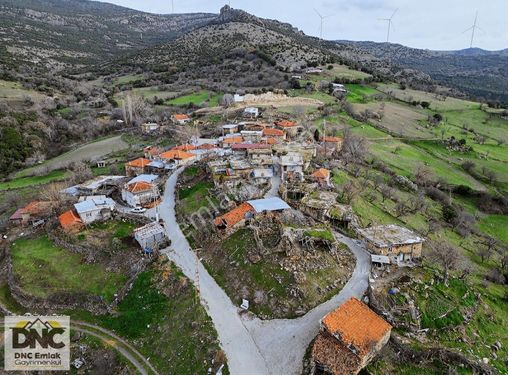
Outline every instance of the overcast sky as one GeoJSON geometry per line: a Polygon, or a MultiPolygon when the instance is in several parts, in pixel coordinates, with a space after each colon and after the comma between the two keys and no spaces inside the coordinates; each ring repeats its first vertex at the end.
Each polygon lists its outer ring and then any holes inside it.
{"type": "MultiPolygon", "coordinates": [[[[471,32],[462,33],[473,25],[476,10],[478,10],[478,25],[481,29],[477,31],[473,46],[493,50],[508,48],[508,0],[502,0],[382,0],[256,0],[231,0],[231,6],[245,10],[260,17],[276,19],[290,23],[310,35],[319,36],[319,18],[312,8],[316,8],[324,16],[333,15],[325,20],[324,38],[332,39],[386,41],[387,23],[377,19],[390,17],[394,10],[399,8],[394,17],[390,41],[413,47],[441,50],[461,49],[469,47],[471,32]]],[[[217,13],[225,1],[215,0],[174,0],[175,13],[206,12],[217,13]]],[[[171,0],[108,0],[108,2],[153,13],[171,13],[171,0]]]]}

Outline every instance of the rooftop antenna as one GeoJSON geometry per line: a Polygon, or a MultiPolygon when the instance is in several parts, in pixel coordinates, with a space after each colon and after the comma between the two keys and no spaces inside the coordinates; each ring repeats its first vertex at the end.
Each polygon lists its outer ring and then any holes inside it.
{"type": "Polygon", "coordinates": [[[471,30],[472,31],[470,43],[470,48],[473,48],[473,44],[475,35],[475,32],[477,29],[482,31],[482,30],[477,24],[478,15],[478,11],[476,11],[475,18],[473,26],[472,26],[463,32],[464,33],[465,33],[471,30]]]}
{"type": "Polygon", "coordinates": [[[382,21],[387,21],[388,23],[387,37],[386,42],[389,43],[390,33],[391,29],[393,25],[392,24],[392,20],[394,16],[398,10],[398,7],[393,13],[390,18],[378,19],[382,21]]]}
{"type": "Polygon", "coordinates": [[[323,39],[323,33],[324,21],[325,19],[333,16],[334,15],[329,15],[325,16],[321,15],[318,10],[314,8],[314,10],[316,13],[320,18],[320,39],[323,39]]]}

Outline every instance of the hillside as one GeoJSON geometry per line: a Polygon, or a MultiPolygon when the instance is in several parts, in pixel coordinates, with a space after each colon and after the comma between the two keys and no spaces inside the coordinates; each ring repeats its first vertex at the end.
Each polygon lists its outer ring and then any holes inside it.
{"type": "Polygon", "coordinates": [[[397,44],[385,43],[338,41],[339,45],[346,45],[358,47],[378,58],[386,60],[395,65],[418,70],[427,73],[435,80],[443,85],[455,88],[473,97],[489,101],[507,103],[508,99],[508,63],[507,65],[508,50],[494,51],[487,51],[476,48],[453,51],[434,51],[410,48],[397,44]]]}
{"type": "Polygon", "coordinates": [[[355,47],[349,46],[339,46],[334,43],[308,36],[291,25],[273,20],[259,18],[243,11],[224,6],[221,10],[219,16],[208,24],[183,35],[165,44],[146,49],[130,56],[101,65],[98,69],[102,74],[111,73],[120,70],[140,70],[169,74],[185,71],[187,79],[205,79],[231,83],[234,87],[255,86],[251,83],[232,82],[239,77],[239,71],[250,81],[253,75],[244,73],[260,71],[259,81],[263,81],[263,69],[275,78],[258,86],[272,86],[278,82],[282,73],[298,72],[308,67],[337,62],[371,74],[374,80],[402,80],[420,87],[429,87],[432,83],[427,75],[414,70],[396,69],[384,60],[376,58],[355,47]]]}
{"type": "Polygon", "coordinates": [[[167,41],[183,32],[204,24],[217,16],[203,13],[193,14],[163,15],[150,14],[100,2],[75,0],[0,0],[0,50],[3,56],[2,62],[14,66],[24,63],[51,68],[59,68],[97,62],[114,58],[119,54],[159,44],[167,41]]]}

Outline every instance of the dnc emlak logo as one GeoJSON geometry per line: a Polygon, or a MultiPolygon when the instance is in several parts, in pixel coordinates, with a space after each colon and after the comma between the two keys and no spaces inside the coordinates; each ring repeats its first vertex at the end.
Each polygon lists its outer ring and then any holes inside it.
{"type": "Polygon", "coordinates": [[[6,371],[47,371],[70,370],[70,320],[68,316],[6,316],[4,322],[4,350],[5,358],[4,362],[6,371]]]}

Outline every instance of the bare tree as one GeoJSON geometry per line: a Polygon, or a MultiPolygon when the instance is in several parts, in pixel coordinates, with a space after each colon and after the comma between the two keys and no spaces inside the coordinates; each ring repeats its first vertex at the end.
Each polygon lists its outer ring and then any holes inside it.
{"type": "Polygon", "coordinates": [[[234,104],[234,96],[231,94],[224,94],[221,99],[220,103],[223,107],[227,108],[234,104]]]}
{"type": "Polygon", "coordinates": [[[341,154],[346,165],[350,163],[356,163],[362,162],[365,158],[368,152],[368,148],[366,139],[360,136],[354,134],[348,129],[344,129],[344,139],[342,147],[341,154]]]}
{"type": "Polygon", "coordinates": [[[458,268],[461,263],[463,259],[461,255],[457,249],[446,244],[440,244],[434,243],[431,245],[431,249],[428,255],[429,259],[437,265],[442,271],[445,285],[448,285],[448,281],[450,276],[450,270],[458,268]]]}
{"type": "Polygon", "coordinates": [[[497,240],[489,236],[488,236],[483,239],[483,240],[478,242],[479,246],[480,245],[477,251],[478,256],[480,256],[483,264],[486,260],[490,259],[494,252],[495,248],[497,244],[497,240]]]}
{"type": "Polygon", "coordinates": [[[422,164],[419,164],[416,169],[415,174],[416,183],[423,186],[427,187],[428,186],[432,183],[432,179],[434,178],[432,170],[428,167],[422,164]]]}
{"type": "Polygon", "coordinates": [[[392,199],[394,193],[393,189],[389,186],[385,184],[381,184],[383,185],[380,185],[380,192],[382,196],[382,202],[383,202],[387,199],[392,199]]]}
{"type": "Polygon", "coordinates": [[[71,177],[71,181],[72,179],[73,183],[78,184],[83,182],[93,177],[93,174],[91,169],[89,165],[88,165],[83,162],[75,162],[70,165],[71,177]]]}

